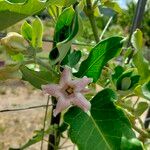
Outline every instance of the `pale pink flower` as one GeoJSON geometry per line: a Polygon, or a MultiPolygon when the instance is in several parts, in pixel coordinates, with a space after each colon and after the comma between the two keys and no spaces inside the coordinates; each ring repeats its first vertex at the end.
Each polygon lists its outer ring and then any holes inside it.
{"type": "Polygon", "coordinates": [[[58,101],[56,107],[56,108],[54,111],[54,116],[61,112],[67,108],[71,105],[75,105],[79,107],[84,111],[86,112],[86,111],[90,110],[91,105],[89,101],[83,96],[84,93],[88,93],[89,91],[90,90],[86,88],[87,85],[92,82],[92,79],[90,78],[84,77],[80,79],[72,80],[71,76],[71,72],[69,68],[67,66],[63,71],[60,79],[59,84],[54,84],[42,85],[42,90],[46,93],[47,93],[52,96],[56,97],[58,101]]]}

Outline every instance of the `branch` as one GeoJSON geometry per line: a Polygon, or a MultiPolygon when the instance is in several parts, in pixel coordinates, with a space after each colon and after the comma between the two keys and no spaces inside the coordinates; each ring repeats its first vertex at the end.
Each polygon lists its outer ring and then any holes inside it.
{"type": "MultiPolygon", "coordinates": [[[[13,109],[15,108],[11,108],[0,110],[0,113],[7,112],[19,111],[26,110],[39,108],[43,107],[47,107],[47,106],[47,105],[36,105],[38,106],[31,106],[23,108],[19,108],[13,109]]],[[[52,104],[48,105],[48,106],[51,106],[54,104],[52,104]]]]}
{"type": "MultiPolygon", "coordinates": [[[[87,43],[81,42],[72,42],[72,45],[83,46],[94,46],[94,44],[87,43]]],[[[44,38],[42,40],[43,42],[54,43],[55,41],[44,38]]],[[[1,34],[0,32],[0,39],[5,37],[7,35],[5,34],[1,34]]]]}
{"type": "Polygon", "coordinates": [[[41,149],[39,150],[43,150],[43,145],[44,137],[44,133],[46,124],[46,120],[48,111],[48,106],[50,98],[50,96],[48,96],[46,107],[44,119],[43,126],[43,131],[42,135],[43,133],[41,143],[41,149]]]}
{"type": "Polygon", "coordinates": [[[86,5],[87,5],[85,9],[84,10],[86,14],[89,19],[92,29],[96,43],[100,42],[99,41],[98,29],[96,23],[95,17],[94,16],[94,12],[91,0],[86,0],[86,5]]]}
{"type": "MultiPolygon", "coordinates": [[[[130,32],[129,39],[127,45],[127,47],[131,46],[131,38],[133,33],[137,28],[141,28],[141,25],[144,14],[146,4],[147,0],[138,0],[135,12],[135,16],[134,16],[130,32]]],[[[132,51],[130,55],[128,56],[127,65],[129,63],[133,56],[134,51],[132,51]]]]}

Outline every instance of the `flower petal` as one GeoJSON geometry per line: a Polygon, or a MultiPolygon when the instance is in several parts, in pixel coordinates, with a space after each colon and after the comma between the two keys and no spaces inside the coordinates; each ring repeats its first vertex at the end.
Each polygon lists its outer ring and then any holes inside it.
{"type": "Polygon", "coordinates": [[[87,100],[81,93],[76,93],[74,98],[72,102],[73,104],[79,107],[84,111],[85,111],[85,112],[90,110],[91,106],[91,103],[88,101],[87,100]]]}
{"type": "Polygon", "coordinates": [[[71,71],[69,67],[65,67],[61,75],[60,84],[61,85],[63,86],[70,81],[71,81],[71,71]]]}
{"type": "Polygon", "coordinates": [[[53,117],[54,115],[56,118],[57,114],[58,114],[70,106],[70,101],[66,100],[62,97],[60,99],[59,97],[56,107],[56,109],[54,109],[53,113],[53,117]]]}
{"type": "Polygon", "coordinates": [[[61,87],[59,85],[55,84],[48,84],[46,85],[42,85],[41,87],[44,92],[44,93],[48,93],[48,94],[57,98],[61,96],[60,89],[61,87]]]}
{"type": "Polygon", "coordinates": [[[85,75],[83,78],[71,81],[72,86],[76,87],[75,88],[75,91],[78,92],[79,92],[85,89],[85,88],[88,84],[92,82],[92,78],[87,78],[85,75]]]}

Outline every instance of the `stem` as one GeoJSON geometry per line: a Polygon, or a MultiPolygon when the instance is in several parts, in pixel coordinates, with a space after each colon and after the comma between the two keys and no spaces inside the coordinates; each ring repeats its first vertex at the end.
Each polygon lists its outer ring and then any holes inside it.
{"type": "Polygon", "coordinates": [[[86,0],[86,5],[87,5],[84,11],[85,11],[86,14],[89,19],[92,29],[96,43],[100,42],[99,41],[98,29],[96,23],[96,21],[94,15],[94,11],[92,5],[91,0],[86,0]]]}
{"type": "MultiPolygon", "coordinates": [[[[137,7],[136,8],[135,15],[133,19],[132,25],[130,33],[129,38],[127,45],[127,47],[131,46],[131,38],[133,33],[136,29],[141,27],[142,20],[144,15],[144,12],[147,0],[138,0],[137,7]]],[[[127,63],[128,64],[132,58],[134,53],[134,51],[132,51],[128,58],[127,63]]]]}
{"type": "Polygon", "coordinates": [[[142,129],[141,129],[135,125],[135,123],[136,122],[132,121],[136,119],[135,116],[134,116],[127,111],[124,110],[124,111],[128,117],[131,122],[132,127],[135,131],[139,133],[141,137],[145,139],[148,138],[150,139],[150,134],[146,131],[142,129]]]}
{"type": "Polygon", "coordinates": [[[43,132],[41,144],[41,150],[43,150],[43,140],[44,142],[43,138],[44,140],[44,135],[46,123],[47,113],[48,112],[48,108],[50,97],[48,96],[46,109],[45,112],[44,120],[43,127],[43,132]]]}
{"type": "Polygon", "coordinates": [[[114,17],[110,17],[104,29],[103,30],[102,34],[101,32],[100,41],[101,41],[103,36],[104,36],[105,33],[111,22],[113,18],[114,17]]]}
{"type": "Polygon", "coordinates": [[[59,114],[55,117],[53,116],[53,112],[56,107],[56,102],[57,104],[56,98],[52,97],[52,103],[55,105],[52,107],[51,120],[50,125],[53,126],[53,132],[49,135],[49,140],[48,141],[52,144],[48,144],[48,150],[56,150],[57,146],[58,147],[60,139],[60,133],[59,132],[54,126],[55,125],[59,126],[60,122],[61,114],[59,114]],[[54,146],[55,147],[52,146],[53,144],[54,146]]]}

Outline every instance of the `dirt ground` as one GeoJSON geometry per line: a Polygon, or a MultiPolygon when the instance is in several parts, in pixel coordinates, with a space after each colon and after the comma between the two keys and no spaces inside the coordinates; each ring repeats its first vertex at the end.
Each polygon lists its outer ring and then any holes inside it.
{"type": "MultiPolygon", "coordinates": [[[[0,150],[8,150],[9,148],[10,147],[17,148],[23,144],[31,138],[34,134],[33,132],[36,130],[39,130],[43,128],[43,123],[45,112],[45,108],[36,108],[38,109],[33,109],[20,111],[12,112],[1,112],[0,115],[0,150]]],[[[47,103],[47,96],[43,94],[40,90],[36,90],[32,87],[27,84],[23,82],[17,81],[9,81],[5,83],[0,83],[0,110],[2,110],[12,108],[22,108],[31,106],[44,105],[47,103]]],[[[29,150],[40,150],[40,146],[41,144],[40,142],[36,144],[26,149],[29,150]]],[[[72,150],[73,148],[74,147],[69,147],[66,145],[70,145],[73,143],[69,142],[68,142],[63,146],[65,150],[72,150]]],[[[44,142],[44,146],[43,150],[47,150],[47,142],[44,142]]],[[[64,142],[63,140],[60,142],[64,142]]]]}

